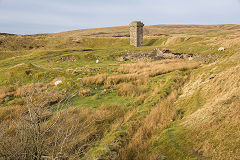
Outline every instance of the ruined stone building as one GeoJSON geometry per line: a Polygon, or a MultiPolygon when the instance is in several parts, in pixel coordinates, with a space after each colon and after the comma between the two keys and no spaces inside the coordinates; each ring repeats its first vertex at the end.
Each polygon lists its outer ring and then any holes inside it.
{"type": "Polygon", "coordinates": [[[130,23],[129,28],[130,26],[130,45],[136,46],[137,47],[141,47],[143,42],[143,28],[144,24],[140,21],[132,21],[134,22],[130,23]]]}

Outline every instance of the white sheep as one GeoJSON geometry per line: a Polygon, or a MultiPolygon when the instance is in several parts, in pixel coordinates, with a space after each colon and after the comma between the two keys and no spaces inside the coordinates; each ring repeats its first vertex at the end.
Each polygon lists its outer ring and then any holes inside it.
{"type": "Polygon", "coordinates": [[[62,83],[64,82],[61,80],[59,80],[55,82],[54,85],[57,86],[62,83]]]}
{"type": "Polygon", "coordinates": [[[97,58],[96,63],[99,63],[99,60],[97,58]]]}
{"type": "Polygon", "coordinates": [[[221,47],[217,50],[220,51],[224,51],[226,49],[223,47],[221,47]]]}

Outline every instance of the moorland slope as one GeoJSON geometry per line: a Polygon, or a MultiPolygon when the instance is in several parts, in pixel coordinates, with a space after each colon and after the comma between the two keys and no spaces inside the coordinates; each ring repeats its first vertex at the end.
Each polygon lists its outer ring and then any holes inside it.
{"type": "Polygon", "coordinates": [[[18,35],[0,34],[0,159],[88,159],[157,160],[164,159],[168,160],[199,159],[235,160],[240,158],[240,124],[240,25],[157,25],[144,27],[144,47],[136,48],[129,45],[129,34],[126,26],[71,31],[53,34],[31,35],[18,35]],[[224,47],[225,51],[218,51],[218,47],[224,47]]]}

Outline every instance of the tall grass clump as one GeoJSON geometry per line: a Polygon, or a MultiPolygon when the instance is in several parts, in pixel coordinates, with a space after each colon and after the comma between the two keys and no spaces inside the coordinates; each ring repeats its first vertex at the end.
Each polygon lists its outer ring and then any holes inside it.
{"type": "Polygon", "coordinates": [[[118,85],[117,88],[118,95],[123,96],[131,96],[129,97],[139,96],[143,94],[147,91],[147,86],[141,85],[142,86],[137,86],[133,84],[127,83],[122,83],[118,85]]]}

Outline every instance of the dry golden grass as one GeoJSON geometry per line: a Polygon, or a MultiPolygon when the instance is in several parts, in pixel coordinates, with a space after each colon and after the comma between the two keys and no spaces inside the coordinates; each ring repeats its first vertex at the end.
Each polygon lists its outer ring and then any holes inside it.
{"type": "Polygon", "coordinates": [[[147,93],[143,93],[145,94],[142,94],[135,99],[132,103],[133,105],[137,106],[143,104],[146,100],[151,94],[147,93]]]}
{"type": "Polygon", "coordinates": [[[139,76],[135,74],[122,74],[118,75],[112,75],[107,78],[106,83],[107,84],[109,85],[122,83],[125,82],[135,81],[137,80],[139,76]]]}
{"type": "Polygon", "coordinates": [[[146,83],[149,79],[149,76],[156,76],[162,74],[163,74],[177,70],[185,70],[192,69],[197,67],[201,64],[200,63],[192,61],[174,60],[161,60],[163,61],[149,62],[143,62],[128,64],[122,64],[118,70],[117,71],[121,73],[128,73],[126,74],[120,74],[112,75],[100,74],[93,77],[84,77],[83,79],[83,83],[86,84],[94,84],[101,85],[103,84],[108,85],[112,85],[122,83],[132,82],[137,85],[141,85],[146,83]]]}
{"type": "Polygon", "coordinates": [[[161,74],[167,73],[176,70],[185,70],[195,68],[199,66],[200,64],[200,63],[192,61],[170,60],[162,60],[164,61],[148,62],[144,62],[129,64],[122,64],[118,70],[120,72],[135,74],[138,74],[150,76],[155,76],[161,74]]]}
{"type": "Polygon", "coordinates": [[[145,93],[147,89],[147,86],[137,86],[132,84],[126,83],[122,83],[118,85],[117,88],[118,95],[123,96],[131,96],[129,97],[139,96],[145,93]]]}
{"type": "Polygon", "coordinates": [[[190,80],[183,88],[183,93],[176,103],[179,106],[186,106],[186,108],[194,108],[193,104],[189,106],[189,101],[191,101],[191,97],[196,90],[200,90],[201,95],[200,107],[194,112],[189,114],[181,125],[189,131],[182,137],[188,145],[187,149],[192,150],[197,153],[201,154],[205,157],[210,157],[213,159],[239,159],[240,151],[237,146],[240,144],[240,139],[239,135],[240,131],[239,125],[240,121],[240,99],[239,95],[240,91],[240,76],[239,53],[231,57],[217,63],[209,65],[204,67],[205,72],[197,73],[193,74],[190,80]],[[212,75],[208,73],[216,73],[212,75]]]}
{"type": "Polygon", "coordinates": [[[44,84],[38,83],[34,84],[32,84],[17,88],[15,93],[14,96],[19,97],[24,97],[28,94],[34,92],[34,90],[38,90],[38,92],[41,92],[47,89],[49,86],[44,84]]]}
{"type": "Polygon", "coordinates": [[[92,84],[103,85],[101,84],[110,85],[118,84],[120,83],[133,81],[137,81],[137,83],[141,83],[142,84],[144,80],[142,75],[132,74],[125,74],[111,75],[107,76],[106,74],[100,74],[98,75],[97,75],[93,77],[84,77],[82,81],[83,81],[84,84],[92,84]]]}
{"type": "Polygon", "coordinates": [[[0,88],[0,99],[6,97],[6,96],[10,96],[14,95],[15,91],[16,90],[12,87],[2,87],[4,88],[0,88]]]}
{"type": "Polygon", "coordinates": [[[105,74],[100,74],[98,75],[97,75],[93,77],[84,77],[82,81],[83,81],[84,84],[94,84],[101,85],[106,81],[107,77],[107,75],[105,74]]]}
{"type": "Polygon", "coordinates": [[[213,46],[215,45],[224,47],[226,49],[236,46],[239,46],[240,40],[239,35],[237,36],[233,35],[235,36],[220,37],[215,37],[208,41],[208,45],[212,45],[213,46]]]}
{"type": "Polygon", "coordinates": [[[89,89],[84,88],[80,88],[79,91],[79,96],[82,97],[86,97],[90,96],[91,92],[91,90],[89,89]]]}
{"type": "Polygon", "coordinates": [[[16,105],[12,106],[14,105],[7,107],[0,107],[0,122],[6,121],[9,120],[15,120],[20,117],[23,112],[24,112],[24,108],[22,106],[18,105],[16,105]]]}
{"type": "Polygon", "coordinates": [[[218,104],[207,104],[208,108],[203,109],[197,113],[192,116],[188,118],[186,123],[184,123],[184,127],[185,127],[189,130],[184,137],[187,143],[191,144],[192,148],[195,152],[201,153],[204,157],[212,157],[215,159],[238,159],[240,152],[237,146],[240,142],[239,134],[240,132],[239,124],[240,122],[240,115],[239,117],[240,109],[240,102],[239,98],[233,101],[234,97],[224,102],[226,104],[222,104],[220,101],[218,104]],[[192,138],[185,138],[190,137],[192,138]]]}

